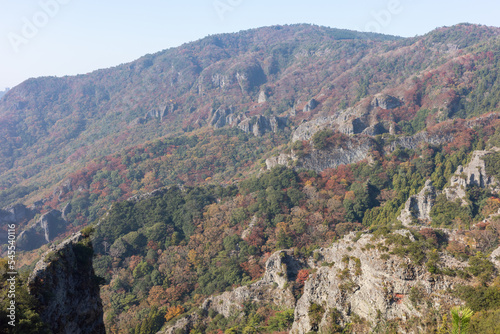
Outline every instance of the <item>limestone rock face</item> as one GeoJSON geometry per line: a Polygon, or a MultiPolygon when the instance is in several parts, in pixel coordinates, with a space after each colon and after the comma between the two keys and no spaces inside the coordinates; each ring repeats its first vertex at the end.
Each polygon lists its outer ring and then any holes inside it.
{"type": "Polygon", "coordinates": [[[295,158],[295,156],[290,154],[285,154],[283,153],[278,156],[271,157],[269,158],[265,161],[267,169],[271,169],[279,165],[287,166],[287,167],[291,165],[295,158]]]}
{"type": "Polygon", "coordinates": [[[432,278],[424,266],[417,266],[397,256],[393,256],[386,260],[379,258],[383,254],[374,248],[369,251],[363,248],[372,243],[370,235],[364,235],[356,242],[351,242],[352,235],[328,248],[318,250],[321,260],[333,264],[332,267],[319,265],[310,259],[309,264],[317,272],[306,281],[302,297],[298,300],[295,310],[295,320],[292,327],[291,333],[303,334],[313,330],[320,331],[327,331],[328,315],[334,308],[340,311],[344,320],[344,324],[349,322],[350,315],[354,313],[365,319],[375,319],[379,311],[388,319],[394,319],[398,318],[405,320],[409,314],[419,315],[419,312],[407,298],[412,288],[420,289],[421,293],[430,296],[436,304],[442,304],[447,302],[460,303],[459,299],[454,301],[445,290],[460,282],[460,279],[447,277],[432,278]],[[309,308],[313,303],[322,306],[325,312],[319,324],[312,324],[309,315],[309,308]]]}
{"type": "Polygon", "coordinates": [[[359,139],[350,138],[343,147],[328,146],[324,149],[321,150],[313,149],[310,154],[306,155],[298,160],[296,164],[296,169],[310,169],[319,172],[328,168],[335,168],[341,165],[345,165],[353,163],[356,163],[368,158],[373,147],[373,143],[371,139],[367,138],[357,138],[359,139]]]}
{"type": "Polygon", "coordinates": [[[175,334],[180,332],[185,333],[189,333],[193,327],[193,326],[199,318],[199,316],[195,313],[194,313],[180,319],[173,325],[167,328],[163,331],[158,332],[158,334],[175,334]]]}
{"type": "Polygon", "coordinates": [[[308,112],[315,109],[318,105],[320,103],[316,100],[314,99],[310,99],[312,100],[309,100],[305,107],[303,108],[303,112],[308,112]]]}
{"type": "Polygon", "coordinates": [[[40,303],[41,307],[40,312],[41,320],[47,324],[54,334],[68,334],[105,333],[102,305],[99,293],[99,288],[92,265],[92,247],[87,238],[78,233],[42,255],[42,259],[36,265],[28,280],[29,291],[40,303]]]}
{"type": "MultiPolygon", "coordinates": [[[[461,304],[460,300],[453,298],[446,290],[464,282],[461,278],[442,275],[432,276],[427,270],[425,265],[416,265],[406,258],[390,254],[390,249],[385,252],[373,247],[373,235],[365,234],[356,240],[354,232],[330,247],[316,250],[317,254],[307,259],[295,258],[290,250],[277,251],[266,261],[266,271],[261,280],[248,286],[243,286],[206,299],[202,306],[203,311],[214,310],[226,317],[236,315],[243,311],[243,305],[248,302],[294,310],[295,319],[290,334],[304,334],[312,331],[328,333],[329,316],[335,308],[340,312],[342,325],[352,322],[352,314],[367,319],[376,319],[379,311],[386,320],[400,319],[402,321],[409,320],[409,316],[421,316],[419,310],[409,298],[412,289],[416,289],[421,296],[436,305],[447,306],[461,304]],[[296,281],[298,270],[309,267],[310,274],[303,288],[303,294],[295,299],[291,282],[296,281]],[[319,323],[314,323],[308,314],[312,304],[320,305],[325,311],[319,323]]],[[[452,269],[464,268],[468,262],[462,262],[444,253],[439,255],[440,266],[452,269]]],[[[174,333],[173,328],[180,328],[188,332],[196,320],[188,316],[178,320],[174,325],[159,333],[174,333]]],[[[414,241],[412,233],[404,229],[395,232],[414,241]]],[[[382,238],[375,242],[385,244],[382,238]]],[[[405,333],[402,327],[397,332],[405,333]]],[[[455,239],[451,234],[450,240],[455,239]]]]}
{"type": "Polygon", "coordinates": [[[334,122],[336,117],[330,116],[326,117],[318,117],[310,121],[300,124],[297,128],[293,133],[292,138],[292,142],[297,141],[309,140],[317,132],[326,128],[334,128],[336,123],[334,122]]]}
{"type": "Polygon", "coordinates": [[[0,225],[13,223],[16,224],[25,220],[29,220],[33,218],[35,214],[32,210],[21,204],[15,204],[4,209],[0,211],[0,225]]]}
{"type": "Polygon", "coordinates": [[[383,109],[394,109],[402,105],[401,101],[398,99],[392,96],[385,94],[376,94],[371,103],[372,107],[379,107],[383,109]]]}
{"type": "MultiPolygon", "coordinates": [[[[500,191],[498,183],[493,177],[489,177],[486,172],[485,160],[481,159],[493,151],[474,151],[470,163],[465,167],[459,166],[450,181],[450,185],[442,191],[446,196],[449,201],[461,200],[463,205],[467,204],[466,199],[466,189],[470,186],[477,186],[483,188],[489,188],[496,192],[500,191]]],[[[430,212],[436,198],[441,192],[435,190],[430,180],[427,180],[423,189],[416,195],[410,196],[405,205],[405,207],[398,218],[404,225],[409,226],[416,222],[430,222],[430,212]]]]}
{"type": "Polygon", "coordinates": [[[214,111],[211,119],[209,123],[212,126],[217,129],[222,127],[229,123],[227,117],[234,112],[231,110],[233,109],[229,108],[221,107],[214,111]]]}
{"type": "Polygon", "coordinates": [[[61,215],[64,220],[67,220],[67,215],[72,211],[72,207],[71,203],[67,203],[64,207],[62,211],[62,215],[61,215]]]}
{"type": "Polygon", "coordinates": [[[16,226],[21,223],[26,222],[32,219],[36,215],[37,210],[32,210],[21,204],[14,204],[16,205],[9,206],[3,209],[0,209],[0,244],[6,245],[8,240],[7,225],[11,224],[15,224],[16,226]]]}
{"type": "Polygon", "coordinates": [[[270,169],[278,165],[293,166],[297,169],[311,169],[319,172],[328,168],[335,168],[339,166],[358,162],[370,157],[370,153],[374,145],[374,143],[372,139],[365,137],[361,137],[359,138],[349,138],[341,147],[329,146],[320,150],[316,149],[312,149],[311,153],[305,155],[299,158],[295,153],[289,154],[280,154],[279,156],[266,159],[266,165],[268,169],[270,169]]]}
{"type": "MultiPolygon", "coordinates": [[[[295,299],[290,289],[285,288],[285,284],[289,281],[295,280],[298,272],[301,268],[305,266],[305,263],[293,257],[291,250],[284,250],[273,253],[266,262],[266,271],[262,279],[250,285],[239,287],[232,291],[225,292],[220,295],[207,298],[203,303],[201,308],[206,311],[211,309],[227,317],[242,311],[244,303],[250,301],[257,303],[271,304],[282,308],[286,308],[290,309],[295,307],[295,299]]],[[[173,334],[177,328],[183,329],[187,333],[190,328],[197,319],[195,315],[185,317],[180,319],[173,325],[159,332],[158,334],[173,334]]]]}
{"type": "Polygon", "coordinates": [[[490,260],[494,263],[498,270],[500,270],[500,247],[497,248],[497,249],[492,252],[490,256],[490,260]]]}
{"type": "Polygon", "coordinates": [[[261,90],[259,94],[258,101],[259,105],[261,103],[263,103],[267,101],[267,95],[265,91],[263,90],[261,90]]]}
{"type": "Polygon", "coordinates": [[[453,141],[453,136],[433,135],[429,134],[425,130],[412,136],[401,136],[396,138],[394,142],[384,148],[386,152],[390,152],[394,151],[398,147],[409,149],[414,149],[418,148],[421,143],[427,143],[435,146],[439,146],[446,143],[453,141]]]}
{"type": "Polygon", "coordinates": [[[477,186],[481,188],[489,187],[494,189],[498,187],[497,181],[493,178],[486,175],[486,168],[484,160],[482,158],[491,153],[490,151],[474,151],[470,163],[465,167],[459,166],[450,181],[450,186],[444,189],[444,192],[449,200],[453,201],[460,198],[465,204],[466,188],[469,186],[477,186]]]}
{"type": "Polygon", "coordinates": [[[65,230],[67,223],[62,216],[61,212],[57,210],[52,210],[42,215],[42,216],[32,225],[18,235],[17,242],[17,246],[23,250],[30,250],[35,249],[46,243],[53,241],[56,236],[65,230]]]}
{"type": "Polygon", "coordinates": [[[370,134],[379,134],[387,132],[386,128],[389,128],[389,124],[383,124],[371,116],[372,110],[370,106],[361,106],[363,105],[336,111],[334,115],[328,116],[317,117],[312,120],[303,123],[297,127],[292,136],[292,141],[303,140],[309,140],[317,132],[324,129],[331,129],[346,134],[359,134],[363,133],[370,134]]]}
{"type": "Polygon", "coordinates": [[[242,114],[236,115],[232,107],[227,108],[225,107],[221,107],[214,111],[213,112],[209,124],[217,129],[227,126],[237,127],[246,133],[251,133],[257,136],[261,136],[268,132],[276,132],[285,128],[287,124],[287,117],[278,117],[272,116],[268,117],[260,115],[250,118],[242,114]]]}
{"type": "Polygon", "coordinates": [[[285,284],[290,280],[295,280],[298,272],[305,264],[292,257],[290,251],[277,251],[266,262],[266,272],[261,280],[251,285],[240,287],[232,291],[226,292],[218,296],[211,297],[204,301],[202,308],[206,310],[213,309],[226,317],[228,317],[235,312],[240,312],[243,307],[243,303],[250,300],[254,302],[264,302],[288,308],[293,308],[295,304],[295,300],[291,292],[285,288],[285,284]]]}
{"type": "Polygon", "coordinates": [[[400,216],[398,219],[406,226],[412,225],[415,220],[423,222],[430,222],[431,218],[430,216],[430,212],[435,201],[437,194],[435,189],[432,185],[432,180],[427,180],[424,187],[422,189],[417,195],[410,196],[406,203],[404,208],[400,216]]]}

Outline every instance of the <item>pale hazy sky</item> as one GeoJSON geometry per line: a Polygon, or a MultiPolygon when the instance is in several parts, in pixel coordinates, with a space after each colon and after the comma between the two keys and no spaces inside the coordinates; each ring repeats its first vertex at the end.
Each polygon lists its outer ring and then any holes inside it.
{"type": "Polygon", "coordinates": [[[500,2],[490,0],[431,0],[301,0],[142,0],[0,0],[0,91],[5,87],[12,87],[31,77],[54,75],[59,76],[85,73],[101,68],[110,67],[134,60],[147,53],[152,53],[199,39],[210,34],[222,33],[278,24],[309,23],[332,27],[364,31],[372,31],[401,36],[422,35],[437,27],[448,26],[463,22],[477,23],[492,26],[500,26],[500,2]]]}

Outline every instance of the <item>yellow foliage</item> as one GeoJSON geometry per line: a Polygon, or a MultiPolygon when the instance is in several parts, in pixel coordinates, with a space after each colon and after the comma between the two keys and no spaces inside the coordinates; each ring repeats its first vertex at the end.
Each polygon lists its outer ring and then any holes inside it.
{"type": "Polygon", "coordinates": [[[288,232],[288,227],[286,223],[284,222],[280,222],[277,224],[276,233],[277,235],[280,231],[284,231],[282,232],[286,233],[288,232]]]}
{"type": "Polygon", "coordinates": [[[188,253],[188,260],[192,265],[197,266],[199,263],[198,255],[194,249],[190,249],[188,253]]]}
{"type": "Polygon", "coordinates": [[[179,305],[180,306],[176,306],[168,308],[166,313],[165,316],[166,321],[169,321],[174,318],[184,313],[184,311],[185,311],[183,307],[179,305]]]}
{"type": "Polygon", "coordinates": [[[353,191],[347,191],[345,194],[345,200],[353,200],[355,199],[355,195],[353,191]]]}

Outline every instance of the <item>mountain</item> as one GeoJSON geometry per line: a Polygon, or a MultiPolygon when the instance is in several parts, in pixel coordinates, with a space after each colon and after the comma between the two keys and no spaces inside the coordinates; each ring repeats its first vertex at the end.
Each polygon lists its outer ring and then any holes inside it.
{"type": "Polygon", "coordinates": [[[470,326],[481,333],[498,319],[498,230],[500,202],[498,194],[500,133],[499,28],[464,24],[436,29],[422,37],[404,38],[303,25],[265,27],[233,34],[217,35],[141,58],[129,64],[74,77],[29,79],[0,99],[0,207],[0,237],[7,241],[9,223],[18,225],[17,243],[25,272],[30,270],[40,253],[86,225],[94,224],[94,273],[103,278],[100,292],[106,330],[121,333],[189,332],[194,333],[237,333],[377,331],[429,332],[451,328],[449,311],[464,303],[475,313],[470,326]],[[478,295],[492,300],[482,305],[478,295]]]}
{"type": "Polygon", "coordinates": [[[4,91],[0,91],[0,99],[7,93],[9,89],[8,88],[4,91]]]}

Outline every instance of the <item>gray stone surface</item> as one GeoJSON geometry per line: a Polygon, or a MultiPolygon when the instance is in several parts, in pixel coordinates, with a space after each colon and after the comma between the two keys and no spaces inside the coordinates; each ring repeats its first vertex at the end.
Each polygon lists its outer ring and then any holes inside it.
{"type": "Polygon", "coordinates": [[[40,303],[40,312],[41,320],[46,323],[54,334],[85,334],[90,333],[101,334],[105,333],[102,304],[99,294],[99,287],[95,278],[92,262],[92,255],[85,252],[86,247],[79,244],[84,238],[81,234],[77,233],[57,246],[52,248],[42,255],[41,259],[36,265],[28,280],[28,290],[40,303]]]}

